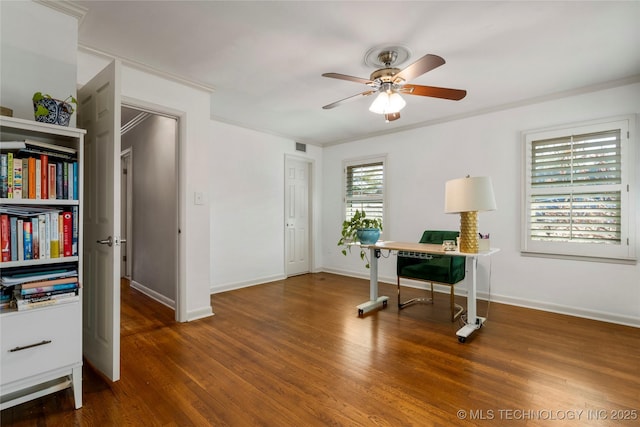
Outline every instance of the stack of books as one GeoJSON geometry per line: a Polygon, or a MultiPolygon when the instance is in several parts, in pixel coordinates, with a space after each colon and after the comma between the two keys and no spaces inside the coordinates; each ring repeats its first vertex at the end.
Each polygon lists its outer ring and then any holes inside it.
{"type": "Polygon", "coordinates": [[[78,291],[80,287],[77,270],[74,265],[57,265],[55,266],[44,266],[40,268],[20,269],[13,269],[9,272],[3,272],[0,278],[0,294],[3,298],[0,307],[4,310],[8,309],[27,310],[52,305],[79,301],[79,295],[78,291]]]}

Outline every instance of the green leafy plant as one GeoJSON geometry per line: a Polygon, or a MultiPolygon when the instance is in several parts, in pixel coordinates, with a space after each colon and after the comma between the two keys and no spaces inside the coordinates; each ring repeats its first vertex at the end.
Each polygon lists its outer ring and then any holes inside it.
{"type": "MultiPolygon", "coordinates": [[[[358,241],[357,235],[357,231],[366,228],[376,228],[382,231],[383,227],[381,219],[377,218],[367,218],[365,210],[356,210],[352,218],[343,222],[342,227],[341,237],[336,245],[344,247],[342,248],[341,253],[346,256],[348,251],[350,252],[351,248],[350,244],[358,241]]],[[[360,257],[362,260],[366,260],[366,268],[370,267],[369,262],[364,249],[360,246],[360,257]]]]}
{"type": "Polygon", "coordinates": [[[37,104],[36,108],[34,113],[36,117],[46,116],[50,114],[50,112],[45,106],[36,103],[43,99],[51,99],[56,101],[64,105],[70,115],[75,111],[74,104],[77,108],[77,102],[76,98],[71,95],[65,99],[61,101],[55,99],[48,94],[43,94],[40,92],[35,92],[32,99],[35,105],[37,104]]]}

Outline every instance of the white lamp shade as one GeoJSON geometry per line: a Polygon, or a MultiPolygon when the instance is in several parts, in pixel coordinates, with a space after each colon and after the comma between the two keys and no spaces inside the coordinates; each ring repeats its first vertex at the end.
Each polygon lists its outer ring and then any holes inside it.
{"type": "Polygon", "coordinates": [[[385,91],[381,91],[369,108],[370,111],[379,114],[387,114],[396,113],[406,106],[406,102],[398,93],[394,92],[389,93],[385,91]]]}
{"type": "Polygon", "coordinates": [[[445,213],[453,213],[496,210],[496,205],[491,178],[489,177],[466,177],[447,181],[445,187],[445,213]]]}

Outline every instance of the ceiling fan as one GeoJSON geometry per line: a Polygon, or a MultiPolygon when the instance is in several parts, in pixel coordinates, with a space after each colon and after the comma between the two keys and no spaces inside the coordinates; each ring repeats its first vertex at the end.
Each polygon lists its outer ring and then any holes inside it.
{"type": "Polygon", "coordinates": [[[377,63],[384,65],[384,67],[374,71],[369,79],[356,77],[337,73],[325,73],[321,76],[362,83],[372,88],[363,92],[323,106],[322,109],[331,109],[340,105],[344,102],[379,93],[369,109],[375,113],[384,115],[387,122],[393,121],[400,118],[400,111],[407,103],[399,94],[405,94],[432,97],[453,100],[460,100],[466,96],[466,90],[454,89],[421,85],[405,84],[409,81],[444,64],[445,60],[437,55],[427,54],[402,70],[393,66],[398,58],[398,51],[394,49],[380,51],[377,55],[377,63]]]}

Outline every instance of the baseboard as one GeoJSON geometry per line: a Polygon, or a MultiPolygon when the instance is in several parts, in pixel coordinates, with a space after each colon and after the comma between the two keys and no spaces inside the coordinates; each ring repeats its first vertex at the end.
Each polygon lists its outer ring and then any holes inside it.
{"type": "MultiPolygon", "coordinates": [[[[584,309],[577,307],[567,306],[551,303],[539,301],[526,300],[518,298],[493,294],[490,301],[504,304],[539,310],[594,320],[635,327],[640,327],[640,318],[631,316],[626,316],[613,313],[584,309]]],[[[477,298],[487,300],[486,294],[482,296],[479,295],[477,298]]]]}
{"type": "Polygon", "coordinates": [[[193,321],[212,316],[214,315],[211,306],[205,306],[205,307],[195,310],[188,311],[186,321],[188,322],[193,321]]]}
{"type": "Polygon", "coordinates": [[[140,292],[160,303],[174,310],[175,310],[175,301],[170,299],[154,290],[147,287],[133,280],[130,281],[130,286],[140,292]]]}
{"type": "MultiPolygon", "coordinates": [[[[140,292],[152,299],[170,308],[175,311],[175,301],[172,300],[145,286],[133,280],[130,280],[130,286],[140,292]]],[[[206,306],[199,309],[186,312],[186,322],[192,321],[208,317],[214,315],[211,306],[206,306]]]]}
{"type": "Polygon", "coordinates": [[[275,275],[271,276],[267,276],[248,281],[235,282],[221,285],[211,286],[210,289],[210,294],[214,294],[229,291],[248,287],[267,283],[286,279],[286,275],[275,275]]]}
{"type": "MultiPolygon", "coordinates": [[[[635,327],[640,327],[640,318],[631,316],[626,316],[613,313],[591,310],[534,300],[527,300],[519,298],[493,294],[491,295],[485,292],[477,291],[477,298],[480,300],[490,300],[499,303],[561,314],[635,327]]],[[[332,269],[323,269],[324,272],[369,280],[369,275],[355,272],[332,269]]],[[[423,282],[402,279],[401,286],[423,289],[427,289],[428,284],[423,282]]],[[[379,277],[378,282],[397,285],[397,278],[379,277]]],[[[466,286],[455,286],[455,294],[466,297],[467,293],[466,286]]],[[[434,291],[445,293],[449,293],[449,287],[440,285],[434,284],[434,291]]]]}

